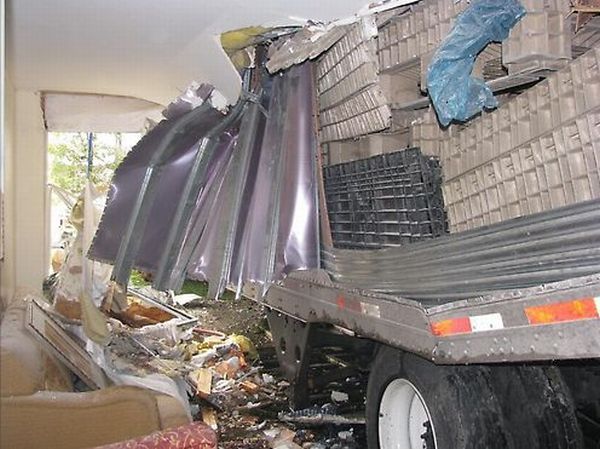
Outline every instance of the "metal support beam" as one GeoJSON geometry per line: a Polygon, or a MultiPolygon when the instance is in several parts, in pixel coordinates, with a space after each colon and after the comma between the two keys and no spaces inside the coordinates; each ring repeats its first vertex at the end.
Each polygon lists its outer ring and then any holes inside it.
{"type": "Polygon", "coordinates": [[[311,346],[310,339],[312,325],[298,320],[269,308],[267,312],[267,317],[275,345],[278,360],[283,373],[292,385],[291,400],[294,408],[301,409],[309,406],[309,394],[308,376],[311,346]]]}
{"type": "Polygon", "coordinates": [[[91,174],[93,167],[93,157],[94,153],[93,152],[94,136],[93,132],[89,132],[87,136],[87,153],[86,176],[89,181],[91,178],[91,174]]]}
{"type": "Polygon", "coordinates": [[[213,107],[206,101],[200,106],[179,118],[174,126],[164,136],[150,160],[146,169],[140,190],[135,201],[133,210],[122,238],[114,265],[112,279],[122,286],[127,285],[131,269],[143,237],[143,233],[156,193],[156,189],[159,179],[160,172],[164,163],[171,154],[173,148],[172,144],[178,135],[201,119],[206,112],[213,107]]]}

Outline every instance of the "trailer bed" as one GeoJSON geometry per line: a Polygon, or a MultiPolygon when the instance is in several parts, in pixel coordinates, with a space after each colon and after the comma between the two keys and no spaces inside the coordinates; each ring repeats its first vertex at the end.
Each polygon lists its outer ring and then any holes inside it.
{"type": "Polygon", "coordinates": [[[544,360],[600,358],[600,273],[527,288],[501,291],[494,294],[432,305],[416,300],[348,287],[332,281],[324,270],[294,271],[282,282],[271,286],[265,297],[261,301],[268,307],[307,323],[327,323],[339,326],[361,337],[374,339],[421,355],[439,364],[492,363],[544,360]]]}

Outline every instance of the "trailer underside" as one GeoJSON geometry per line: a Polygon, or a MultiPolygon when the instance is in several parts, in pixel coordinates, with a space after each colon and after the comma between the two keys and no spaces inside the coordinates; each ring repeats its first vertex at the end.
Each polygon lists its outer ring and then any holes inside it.
{"type": "Polygon", "coordinates": [[[268,307],[307,323],[326,323],[340,326],[360,337],[373,339],[421,355],[438,364],[461,364],[595,358],[600,357],[600,275],[587,276],[525,289],[512,290],[488,296],[450,302],[442,305],[428,306],[418,301],[349,288],[331,281],[327,273],[319,270],[292,273],[282,283],[272,286],[263,301],[268,307]]]}

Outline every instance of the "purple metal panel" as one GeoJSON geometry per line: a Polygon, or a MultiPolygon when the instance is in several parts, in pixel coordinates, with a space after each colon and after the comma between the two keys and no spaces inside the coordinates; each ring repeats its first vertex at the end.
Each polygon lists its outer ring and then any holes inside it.
{"type": "MultiPolygon", "coordinates": [[[[317,183],[315,166],[317,149],[313,105],[314,90],[311,67],[308,63],[293,68],[275,77],[272,84],[268,118],[259,120],[254,143],[247,147],[249,162],[242,167],[233,168],[232,157],[239,149],[237,130],[229,130],[221,135],[219,146],[207,169],[205,179],[187,228],[175,265],[169,268],[171,285],[175,286],[184,266],[189,277],[222,284],[221,279],[210,279],[211,273],[230,273],[228,281],[240,287],[248,280],[266,285],[292,270],[318,268],[319,261],[317,183]],[[236,222],[228,223],[231,194],[242,195],[236,222]],[[233,239],[232,257],[223,259],[223,235],[233,239]],[[231,190],[234,179],[246,179],[239,194],[231,190]],[[230,270],[213,270],[216,260],[230,264],[230,270]],[[222,226],[228,227],[225,234],[222,226]]],[[[137,268],[152,272],[156,270],[180,195],[202,138],[224,115],[209,109],[202,124],[173,143],[175,151],[162,169],[158,190],[135,262],[137,268]]],[[[95,258],[107,261],[114,260],[152,152],[173,124],[173,120],[165,120],[158,125],[132,151],[116,172],[104,215],[90,253],[95,258]]]]}
{"type": "MultiPolygon", "coordinates": [[[[110,262],[114,261],[132,209],[141,186],[145,171],[153,152],[164,136],[177,120],[163,120],[135,146],[116,170],[108,196],[105,210],[89,254],[93,259],[110,262]]],[[[184,184],[190,169],[191,162],[199,141],[205,133],[223,118],[223,114],[211,108],[205,115],[201,125],[181,136],[172,144],[175,148],[162,170],[158,188],[158,194],[151,210],[148,225],[144,230],[141,248],[136,258],[136,267],[148,271],[153,271],[164,247],[164,239],[172,222],[173,214],[176,208],[178,195],[184,184]]]]}
{"type": "MultiPolygon", "coordinates": [[[[198,242],[194,248],[187,269],[188,273],[193,273],[193,278],[198,280],[209,281],[209,268],[213,260],[217,244],[217,237],[221,223],[221,219],[229,206],[223,199],[224,193],[226,189],[225,182],[230,169],[231,157],[231,152],[225,161],[224,159],[218,178],[215,178],[213,186],[215,193],[211,201],[205,201],[201,206],[199,213],[207,212],[211,215],[206,214],[207,221],[204,224],[203,229],[198,242]]],[[[202,225],[202,220],[197,224],[202,225]]]]}
{"type": "Polygon", "coordinates": [[[204,268],[207,260],[202,256],[203,251],[199,248],[206,246],[206,240],[202,242],[203,237],[205,240],[204,231],[212,218],[214,222],[214,211],[217,206],[218,195],[222,187],[233,150],[237,141],[237,135],[232,132],[226,132],[220,137],[221,143],[209,165],[205,185],[197,199],[195,207],[189,222],[183,244],[179,251],[176,263],[171,272],[171,285],[175,288],[180,278],[179,274],[188,269],[191,270],[198,269],[198,279],[205,280],[204,268]]]}
{"type": "Polygon", "coordinates": [[[281,278],[291,270],[319,267],[318,215],[317,190],[315,163],[316,154],[315,117],[313,113],[313,99],[314,91],[311,68],[308,63],[293,68],[274,79],[269,108],[269,117],[266,124],[255,175],[249,178],[248,189],[252,190],[247,213],[240,223],[243,228],[234,259],[230,282],[240,288],[244,282],[249,281],[265,284],[281,278]],[[274,268],[269,262],[269,247],[275,243],[274,268]],[[270,219],[277,217],[272,235],[268,234],[270,219]],[[269,200],[275,191],[276,198],[269,200]]]}
{"type": "Polygon", "coordinates": [[[288,99],[285,131],[282,149],[286,152],[283,165],[283,181],[280,200],[280,213],[278,246],[276,253],[274,278],[279,280],[282,274],[286,274],[293,270],[313,268],[319,268],[318,201],[317,203],[316,156],[317,149],[315,116],[313,109],[314,88],[312,75],[311,64],[306,63],[292,69],[288,75],[292,78],[288,99]]]}
{"type": "Polygon", "coordinates": [[[257,162],[253,176],[249,176],[246,188],[249,193],[248,205],[245,215],[243,228],[238,234],[240,238],[232,268],[231,279],[235,285],[240,286],[246,280],[255,280],[263,278],[265,258],[265,232],[272,210],[269,200],[276,177],[275,155],[280,151],[279,143],[283,126],[282,122],[284,105],[281,104],[283,93],[282,88],[283,80],[281,76],[276,76],[271,91],[271,98],[269,106],[269,113],[257,158],[257,162]]]}

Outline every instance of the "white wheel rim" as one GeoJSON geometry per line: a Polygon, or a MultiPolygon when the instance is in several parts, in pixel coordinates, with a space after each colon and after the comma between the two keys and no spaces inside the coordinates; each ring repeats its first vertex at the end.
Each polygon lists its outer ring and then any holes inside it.
{"type": "Polygon", "coordinates": [[[437,444],[434,426],[431,420],[429,411],[420,393],[412,383],[405,379],[396,379],[388,384],[381,399],[379,410],[378,430],[380,449],[421,449],[426,448],[426,443],[422,436],[427,430],[426,425],[429,421],[435,449],[437,444]]]}

